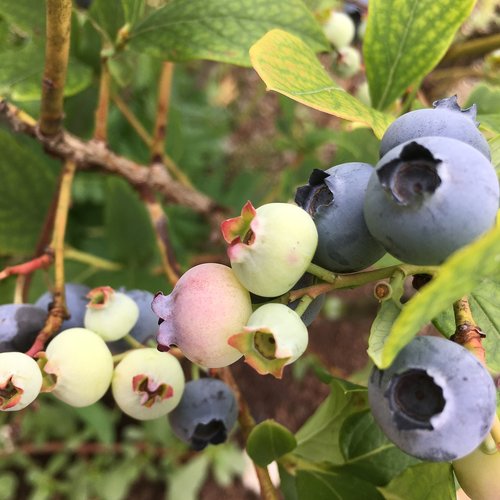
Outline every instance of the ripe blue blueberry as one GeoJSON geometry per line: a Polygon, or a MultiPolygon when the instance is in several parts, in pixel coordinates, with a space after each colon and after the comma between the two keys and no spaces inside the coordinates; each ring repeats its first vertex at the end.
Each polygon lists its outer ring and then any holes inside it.
{"type": "Polygon", "coordinates": [[[222,381],[210,378],[205,378],[187,382],[180,403],[168,416],[171,427],[178,438],[187,443],[195,450],[202,450],[209,444],[219,444],[224,442],[236,421],[238,410],[236,399],[231,389],[222,381]]]}
{"type": "Polygon", "coordinates": [[[445,339],[434,337],[417,337],[404,348],[400,352],[390,367],[385,370],[374,369],[369,380],[368,395],[373,416],[387,437],[405,452],[420,459],[434,461],[446,461],[458,459],[470,453],[478,447],[490,430],[496,410],[496,391],[492,378],[480,362],[462,346],[445,339]]]}
{"type": "Polygon", "coordinates": [[[381,141],[380,152],[381,157],[395,147],[410,140],[428,136],[439,136],[457,139],[470,145],[482,153],[486,158],[490,160],[490,151],[487,141],[477,128],[476,115],[476,105],[462,111],[455,96],[435,101],[433,109],[424,109],[412,111],[401,116],[392,123],[386,131],[381,141]]]}
{"type": "MultiPolygon", "coordinates": [[[[71,328],[79,328],[84,326],[84,317],[88,300],[86,297],[87,293],[90,291],[90,287],[82,284],[72,283],[65,283],[65,295],[66,305],[70,318],[63,321],[59,331],[62,331],[71,328]]],[[[46,292],[36,300],[35,305],[47,311],[50,307],[53,298],[51,292],[46,292]]]]}
{"type": "Polygon", "coordinates": [[[0,306],[0,352],[8,352],[12,351],[25,352],[30,348],[38,333],[43,327],[48,313],[43,309],[30,304],[5,304],[0,306]]]}
{"type": "Polygon", "coordinates": [[[295,197],[296,203],[307,211],[312,217],[318,231],[318,244],[313,262],[334,272],[350,272],[359,270],[367,267],[381,258],[385,252],[382,246],[370,233],[366,225],[363,213],[363,206],[365,194],[370,177],[375,169],[369,164],[357,162],[351,162],[332,167],[325,171],[315,169],[310,176],[309,184],[298,188],[295,197]]]}
{"type": "Polygon", "coordinates": [[[498,179],[491,163],[478,150],[463,142],[448,137],[425,137],[398,145],[381,159],[372,175],[366,191],[364,213],[367,226],[371,233],[391,254],[404,262],[419,265],[437,265],[443,262],[450,254],[474,240],[494,225],[499,203],[499,188],[498,179]]]}

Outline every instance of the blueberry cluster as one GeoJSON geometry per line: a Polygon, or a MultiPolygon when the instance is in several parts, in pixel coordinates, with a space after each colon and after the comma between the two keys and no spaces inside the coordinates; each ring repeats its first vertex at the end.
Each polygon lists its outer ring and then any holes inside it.
{"type": "Polygon", "coordinates": [[[206,378],[186,383],[184,373],[178,360],[171,354],[158,351],[155,342],[158,330],[158,318],[151,308],[154,295],[144,290],[115,290],[106,286],[93,289],[81,284],[67,283],[65,287],[66,304],[70,317],[62,323],[60,330],[48,344],[45,351],[38,353],[35,359],[23,353],[30,348],[44,324],[53,298],[48,291],[33,304],[7,304],[0,306],[0,411],[15,411],[23,409],[35,400],[41,392],[50,392],[57,398],[74,407],[88,406],[102,398],[109,388],[118,407],[126,414],[138,420],[157,419],[176,410],[171,419],[172,430],[178,437],[198,450],[210,443],[215,444],[223,442],[234,425],[237,414],[236,399],[231,389],[222,381],[206,378]],[[132,349],[125,336],[145,347],[132,349]],[[112,353],[119,356],[115,367],[112,353]]]}
{"type": "Polygon", "coordinates": [[[369,164],[355,162],[336,166],[326,171],[316,170],[311,174],[308,185],[298,188],[295,199],[298,205],[310,213],[318,227],[319,241],[313,261],[334,272],[350,272],[359,270],[376,262],[386,251],[403,262],[418,265],[439,265],[452,253],[476,239],[494,225],[499,203],[499,184],[490,156],[488,144],[478,129],[475,120],[475,107],[462,111],[455,96],[435,102],[433,109],[421,109],[403,115],[392,123],[382,138],[380,150],[381,158],[374,170],[369,164]]]}

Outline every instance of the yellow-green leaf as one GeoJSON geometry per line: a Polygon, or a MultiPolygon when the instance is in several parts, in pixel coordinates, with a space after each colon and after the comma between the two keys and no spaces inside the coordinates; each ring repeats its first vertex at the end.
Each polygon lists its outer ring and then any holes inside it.
{"type": "Polygon", "coordinates": [[[390,117],[380,112],[371,109],[349,94],[345,90],[332,80],[318,60],[312,49],[299,38],[284,31],[276,29],[269,32],[253,45],[250,51],[250,56],[253,67],[266,84],[268,89],[276,91],[312,108],[334,115],[347,120],[364,123],[373,129],[376,135],[380,138],[391,121],[390,117]]]}
{"type": "Polygon", "coordinates": [[[370,330],[367,353],[377,366],[381,364],[381,357],[384,349],[384,345],[394,323],[401,311],[401,306],[392,300],[387,300],[382,303],[370,330]]]}
{"type": "Polygon", "coordinates": [[[458,28],[469,15],[476,0],[370,0],[370,4],[367,27],[363,46],[366,70],[370,88],[372,104],[376,109],[385,109],[411,85],[416,84],[434,68],[448,49],[458,28]]]}
{"type": "Polygon", "coordinates": [[[436,277],[406,304],[396,321],[385,343],[379,367],[383,369],[390,365],[400,350],[409,342],[421,328],[454,302],[474,289],[482,279],[500,274],[500,223],[498,225],[476,241],[454,253],[441,267],[436,277]]]}

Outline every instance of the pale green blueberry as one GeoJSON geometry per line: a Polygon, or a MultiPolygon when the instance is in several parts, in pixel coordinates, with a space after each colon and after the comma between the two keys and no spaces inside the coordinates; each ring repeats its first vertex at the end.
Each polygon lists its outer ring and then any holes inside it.
{"type": "Polygon", "coordinates": [[[112,381],[112,393],[117,404],[124,413],[138,420],[149,420],[161,417],[173,410],[179,403],[184,390],[185,380],[182,368],[178,360],[170,354],[151,348],[146,348],[129,351],[116,367],[114,373],[112,381]]]}
{"type": "Polygon", "coordinates": [[[468,455],[458,460],[452,462],[453,468],[458,481],[465,493],[473,500],[498,500],[500,492],[500,451],[488,455],[479,448],[468,455]]]}
{"type": "Polygon", "coordinates": [[[97,334],[87,329],[81,328],[71,328],[60,333],[49,343],[43,359],[45,363],[42,368],[45,373],[50,375],[53,381],[52,394],[59,399],[74,407],[83,407],[91,405],[100,399],[105,393],[110,385],[113,372],[113,361],[112,356],[104,340],[97,334]]]}
{"type": "Polygon", "coordinates": [[[35,360],[26,354],[18,352],[5,352],[0,354],[0,411],[16,411],[24,408],[34,401],[40,392],[42,385],[42,374],[35,360]]]}
{"type": "Polygon", "coordinates": [[[357,48],[350,46],[346,46],[338,49],[337,57],[333,67],[334,72],[338,75],[344,78],[350,78],[358,73],[361,69],[361,56],[360,52],[357,48]]]}
{"type": "Polygon", "coordinates": [[[255,209],[249,201],[243,208],[240,216],[224,221],[221,227],[224,238],[229,243],[228,252],[232,268],[239,281],[251,292],[264,297],[274,297],[285,293],[292,288],[305,272],[313,257],[318,243],[318,234],[313,220],[307,212],[296,205],[284,203],[270,203],[255,209]]]}
{"type": "Polygon", "coordinates": [[[242,331],[230,337],[229,343],[245,355],[245,362],[251,366],[260,374],[271,374],[277,378],[281,378],[284,366],[292,363],[300,357],[307,348],[308,340],[308,331],[300,317],[295,311],[283,304],[269,303],[258,308],[250,317],[242,331]]]}
{"type": "Polygon", "coordinates": [[[355,92],[355,97],[361,101],[364,105],[371,106],[371,99],[369,90],[369,86],[367,81],[363,81],[362,84],[361,82],[355,92]]]}
{"type": "Polygon", "coordinates": [[[106,341],[114,341],[122,338],[130,332],[136,323],[139,316],[139,308],[132,298],[123,293],[114,291],[111,287],[98,287],[89,292],[87,296],[90,300],[84,318],[84,326],[101,336],[106,341]]]}
{"type": "Polygon", "coordinates": [[[338,49],[350,45],[354,38],[356,29],[353,21],[347,14],[342,12],[332,11],[329,17],[323,26],[323,31],[326,37],[333,46],[338,49]]]}

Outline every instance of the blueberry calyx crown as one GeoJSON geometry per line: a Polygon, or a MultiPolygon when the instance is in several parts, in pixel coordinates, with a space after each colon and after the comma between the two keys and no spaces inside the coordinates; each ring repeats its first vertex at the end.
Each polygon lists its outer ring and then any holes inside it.
{"type": "Polygon", "coordinates": [[[414,141],[403,148],[398,158],[394,159],[383,165],[377,171],[377,175],[382,186],[392,197],[397,204],[405,206],[415,205],[419,205],[427,195],[433,194],[437,189],[441,183],[441,179],[438,173],[438,167],[441,161],[433,156],[431,152],[426,148],[414,141]]]}
{"type": "Polygon", "coordinates": [[[225,220],[221,224],[221,232],[226,242],[232,246],[241,243],[249,245],[253,243],[255,236],[252,226],[252,222],[256,215],[256,210],[250,201],[248,201],[243,207],[241,211],[241,215],[236,217],[225,220]]]}
{"type": "Polygon", "coordinates": [[[410,369],[400,374],[394,376],[391,380],[384,396],[388,398],[389,406],[393,412],[393,416],[395,423],[400,430],[409,430],[420,429],[432,431],[434,428],[432,424],[432,417],[441,413],[444,409],[446,402],[443,396],[443,390],[425,370],[421,369],[410,369]]]}
{"type": "Polygon", "coordinates": [[[167,384],[156,382],[144,374],[140,374],[133,377],[132,384],[133,391],[140,395],[140,404],[150,409],[155,403],[171,398],[174,394],[173,387],[167,384]]]}
{"type": "Polygon", "coordinates": [[[108,286],[104,286],[100,287],[97,287],[91,290],[86,296],[89,300],[87,307],[93,309],[102,309],[106,307],[114,294],[115,290],[108,286]]]}
{"type": "Polygon", "coordinates": [[[331,204],[333,200],[333,194],[324,180],[329,177],[329,174],[322,170],[318,169],[314,169],[309,178],[307,185],[297,188],[295,196],[295,203],[309,213],[313,218],[317,210],[320,206],[327,206],[331,204]]]}
{"type": "Polygon", "coordinates": [[[212,444],[216,445],[225,442],[227,438],[227,430],[224,422],[218,419],[213,419],[206,423],[201,423],[197,424],[190,442],[192,448],[196,451],[202,451],[208,444],[212,444]]]}
{"type": "Polygon", "coordinates": [[[20,401],[23,393],[23,389],[16,387],[12,379],[13,377],[11,376],[2,383],[0,383],[0,410],[5,410],[13,407],[17,405],[20,401]]]}
{"type": "Polygon", "coordinates": [[[440,99],[433,102],[433,109],[447,109],[451,111],[455,111],[471,119],[477,127],[480,123],[476,121],[477,111],[477,107],[475,103],[469,108],[462,109],[458,103],[457,96],[458,95],[454,95],[447,98],[440,99]]]}

